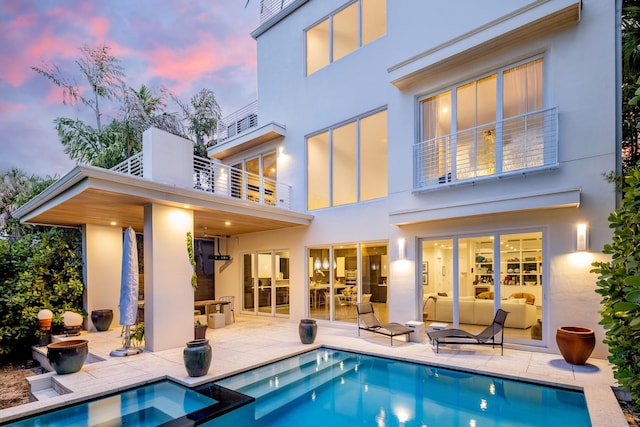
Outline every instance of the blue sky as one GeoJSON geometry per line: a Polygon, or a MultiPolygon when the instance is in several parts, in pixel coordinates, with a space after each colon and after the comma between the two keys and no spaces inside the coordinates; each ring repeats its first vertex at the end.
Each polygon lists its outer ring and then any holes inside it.
{"type": "Polygon", "coordinates": [[[185,101],[202,88],[213,90],[225,116],[256,99],[256,43],[249,34],[259,26],[259,0],[252,1],[245,9],[245,0],[162,0],[120,0],[98,1],[76,0],[2,0],[0,7],[0,172],[15,167],[37,175],[63,175],[75,165],[64,153],[54,128],[53,120],[58,117],[81,118],[92,124],[92,116],[85,116],[86,109],[76,106],[63,105],[61,91],[45,78],[35,73],[30,67],[56,63],[63,70],[75,75],[78,67],[72,62],[80,55],[78,47],[107,45],[125,68],[127,85],[138,89],[143,84],[153,88],[166,87],[185,101]]]}

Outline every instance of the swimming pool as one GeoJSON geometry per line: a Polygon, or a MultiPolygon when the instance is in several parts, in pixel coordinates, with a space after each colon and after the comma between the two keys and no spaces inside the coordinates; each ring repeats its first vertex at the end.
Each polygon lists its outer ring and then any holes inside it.
{"type": "Polygon", "coordinates": [[[320,426],[430,426],[579,426],[591,426],[584,396],[581,392],[533,384],[342,351],[320,349],[222,380],[215,383],[255,398],[255,425],[266,427],[303,425],[307,427],[320,426]]]}
{"type": "Polygon", "coordinates": [[[318,426],[434,427],[441,426],[591,426],[584,396],[581,392],[533,384],[344,351],[322,348],[276,362],[236,375],[191,389],[166,380],[25,419],[10,425],[19,426],[117,426],[122,425],[153,426],[157,425],[184,426],[194,425],[247,427],[318,426]]]}

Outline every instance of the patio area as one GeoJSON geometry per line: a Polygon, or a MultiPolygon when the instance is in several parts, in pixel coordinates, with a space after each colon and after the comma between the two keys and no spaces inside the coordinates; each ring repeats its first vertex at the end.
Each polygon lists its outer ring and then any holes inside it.
{"type": "Polygon", "coordinates": [[[227,376],[278,359],[323,345],[348,350],[496,375],[513,379],[518,379],[583,388],[585,393],[593,426],[628,426],[611,388],[615,383],[610,366],[606,360],[590,359],[585,366],[570,366],[557,354],[535,353],[506,347],[502,357],[498,348],[471,346],[442,346],[438,355],[428,341],[404,343],[402,337],[394,341],[394,345],[390,347],[388,338],[362,331],[359,338],[354,325],[332,325],[319,323],[317,339],[313,345],[300,344],[297,322],[285,319],[237,315],[236,322],[219,329],[207,329],[207,336],[213,349],[213,361],[208,375],[195,378],[188,377],[183,364],[182,348],[143,353],[135,356],[114,358],[108,354],[121,346],[120,327],[116,325],[106,332],[83,333],[81,338],[89,340],[89,352],[95,357],[77,373],[65,375],[50,373],[32,378],[32,389],[41,388],[36,393],[41,400],[0,411],[0,422],[37,412],[43,408],[53,408],[166,377],[187,385],[197,385],[227,376]]]}

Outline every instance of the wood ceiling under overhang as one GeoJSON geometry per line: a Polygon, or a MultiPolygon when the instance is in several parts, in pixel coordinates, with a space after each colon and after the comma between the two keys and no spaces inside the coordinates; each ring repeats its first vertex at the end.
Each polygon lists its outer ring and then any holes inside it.
{"type": "Polygon", "coordinates": [[[85,224],[91,224],[124,227],[131,226],[137,232],[142,232],[144,227],[144,207],[150,203],[189,209],[194,212],[194,234],[197,238],[244,234],[293,227],[309,225],[314,216],[307,214],[217,195],[202,191],[162,184],[93,167],[79,166],[35,198],[17,210],[14,214],[22,223],[69,227],[79,227],[85,224]]]}

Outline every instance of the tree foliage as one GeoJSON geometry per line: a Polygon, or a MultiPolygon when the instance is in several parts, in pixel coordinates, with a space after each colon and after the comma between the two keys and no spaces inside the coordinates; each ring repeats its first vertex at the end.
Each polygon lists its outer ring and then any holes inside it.
{"type": "Polygon", "coordinates": [[[175,96],[176,101],[182,109],[183,118],[186,123],[186,127],[189,135],[194,143],[194,154],[202,156],[206,156],[206,149],[210,144],[216,133],[218,124],[221,119],[221,109],[216,100],[214,92],[205,88],[196,93],[187,104],[175,96]]]}
{"type": "Polygon", "coordinates": [[[602,296],[601,323],[604,327],[606,335],[604,343],[608,345],[610,353],[609,360],[614,366],[614,376],[623,387],[630,392],[635,405],[636,410],[640,410],[640,250],[640,178],[640,163],[630,169],[625,177],[624,194],[620,207],[609,215],[610,226],[614,231],[612,242],[604,246],[603,253],[611,255],[611,262],[596,262],[592,271],[599,274],[596,292],[602,296]]]}
{"type": "Polygon", "coordinates": [[[16,220],[10,217],[11,212],[38,194],[54,181],[52,177],[42,178],[28,175],[16,168],[2,174],[0,182],[1,216],[6,219],[0,228],[0,356],[23,355],[35,341],[38,329],[37,312],[46,307],[55,313],[54,325],[61,326],[62,322],[60,315],[65,311],[70,310],[82,313],[83,286],[82,281],[81,241],[79,229],[59,229],[19,224],[16,220]]]}
{"type": "Polygon", "coordinates": [[[622,159],[623,173],[635,165],[640,158],[640,107],[634,99],[639,84],[638,77],[640,73],[640,0],[624,0],[622,10],[622,113],[622,159]]]}

